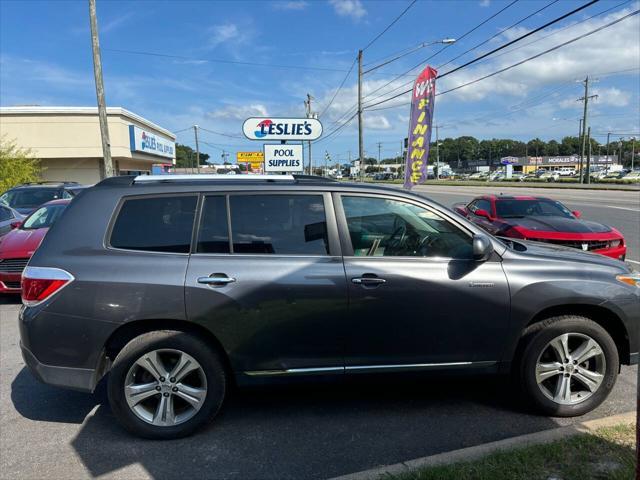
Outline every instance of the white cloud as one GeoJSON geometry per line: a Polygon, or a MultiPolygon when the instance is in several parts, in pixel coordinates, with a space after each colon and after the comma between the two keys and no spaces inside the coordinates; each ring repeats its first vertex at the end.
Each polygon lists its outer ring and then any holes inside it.
{"type": "Polygon", "coordinates": [[[481,7],[486,7],[490,6],[491,1],[489,0],[480,0],[479,5],[481,7]]]}
{"type": "Polygon", "coordinates": [[[242,40],[242,36],[236,24],[230,23],[216,25],[210,28],[210,32],[211,36],[209,42],[209,47],[215,47],[230,40],[242,40]]]}
{"type": "MultiPolygon", "coordinates": [[[[125,24],[134,17],[134,12],[126,12],[114,18],[106,20],[102,23],[98,21],[98,28],[99,34],[106,34],[110,32],[115,30],[121,26],[125,24]]],[[[78,35],[84,34],[89,35],[90,29],[88,25],[83,25],[71,29],[71,33],[78,35]]]]}
{"type": "Polygon", "coordinates": [[[623,91],[615,87],[611,88],[599,89],[593,89],[593,94],[599,95],[595,102],[600,105],[604,105],[616,107],[623,107],[629,105],[629,103],[632,95],[628,92],[623,91]]]}
{"type": "Polygon", "coordinates": [[[351,17],[353,20],[358,21],[367,14],[367,12],[360,0],[329,0],[329,2],[333,7],[336,13],[341,16],[351,17]]]}
{"type": "Polygon", "coordinates": [[[277,1],[272,4],[273,8],[277,10],[294,11],[300,11],[306,9],[309,5],[308,1],[302,0],[291,0],[289,1],[277,1]]]}
{"type": "Polygon", "coordinates": [[[212,111],[208,113],[208,117],[215,119],[238,120],[244,120],[247,118],[255,116],[268,116],[267,106],[257,103],[256,104],[242,105],[236,104],[223,107],[212,111]]]}
{"type": "Polygon", "coordinates": [[[392,126],[388,119],[383,115],[370,114],[364,117],[364,123],[365,127],[371,130],[388,130],[392,129],[392,126]]]}

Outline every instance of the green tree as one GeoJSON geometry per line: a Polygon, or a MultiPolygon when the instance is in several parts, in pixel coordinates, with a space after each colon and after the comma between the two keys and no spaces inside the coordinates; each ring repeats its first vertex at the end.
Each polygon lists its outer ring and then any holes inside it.
{"type": "MultiPolygon", "coordinates": [[[[176,144],[176,167],[182,168],[186,168],[196,166],[196,151],[190,147],[185,145],[180,144],[176,144]]],[[[207,161],[210,157],[207,153],[200,152],[199,159],[200,157],[200,164],[203,165],[207,163],[207,161]]]]}
{"type": "Polygon", "coordinates": [[[33,157],[32,153],[28,150],[23,149],[19,147],[13,142],[7,140],[3,137],[0,141],[0,192],[3,192],[21,183],[32,182],[40,179],[41,167],[40,160],[33,157]]]}

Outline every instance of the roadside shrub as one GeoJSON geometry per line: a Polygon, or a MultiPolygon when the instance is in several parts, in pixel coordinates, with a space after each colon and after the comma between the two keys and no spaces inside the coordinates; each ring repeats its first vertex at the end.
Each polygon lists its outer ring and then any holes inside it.
{"type": "Polygon", "coordinates": [[[0,193],[5,191],[21,183],[31,182],[39,180],[41,171],[40,160],[33,157],[32,153],[28,150],[22,149],[13,142],[8,141],[4,138],[0,138],[0,193]]]}

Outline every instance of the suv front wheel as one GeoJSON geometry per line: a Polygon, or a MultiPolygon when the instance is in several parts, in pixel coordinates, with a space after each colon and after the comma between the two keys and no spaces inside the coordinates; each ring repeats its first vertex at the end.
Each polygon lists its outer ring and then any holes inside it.
{"type": "Polygon", "coordinates": [[[619,359],[616,345],[610,335],[599,325],[588,318],[577,316],[561,316],[547,319],[528,328],[524,333],[525,346],[521,359],[519,374],[521,385],[527,398],[545,414],[564,417],[582,415],[594,409],[604,401],[614,386],[619,368],[619,359]]]}
{"type": "Polygon", "coordinates": [[[177,331],[154,331],[139,336],[130,341],[116,357],[108,379],[108,395],[112,410],[123,426],[133,433],[144,438],[161,439],[185,437],[212,419],[218,411],[224,399],[226,387],[226,377],[224,368],[217,354],[205,342],[190,334],[177,331]]]}

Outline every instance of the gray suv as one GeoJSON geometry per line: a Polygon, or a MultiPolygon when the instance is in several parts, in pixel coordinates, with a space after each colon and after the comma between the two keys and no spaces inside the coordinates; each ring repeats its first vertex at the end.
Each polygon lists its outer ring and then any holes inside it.
{"type": "Polygon", "coordinates": [[[25,361],[35,376],[49,384],[91,392],[107,371],[109,400],[116,417],[129,431],[146,438],[173,438],[187,435],[216,416],[231,385],[247,385],[318,376],[343,376],[382,372],[453,371],[471,373],[512,373],[528,400],[543,413],[558,416],[582,415],[599,405],[613,388],[621,364],[636,364],[638,356],[640,277],[622,262],[569,248],[495,238],[436,202],[398,189],[338,183],[317,178],[281,176],[145,176],[111,178],[81,192],[51,229],[23,274],[23,306],[20,316],[21,346],[25,361]]]}

